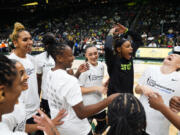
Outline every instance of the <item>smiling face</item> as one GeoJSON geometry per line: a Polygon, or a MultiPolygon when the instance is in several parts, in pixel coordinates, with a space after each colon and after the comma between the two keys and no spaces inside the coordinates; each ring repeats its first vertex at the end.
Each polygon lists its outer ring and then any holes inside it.
{"type": "Polygon", "coordinates": [[[17,71],[20,75],[21,81],[21,90],[27,90],[28,88],[28,82],[27,81],[29,77],[26,72],[23,65],[19,62],[16,62],[15,66],[16,66],[17,71]]]}
{"type": "MultiPolygon", "coordinates": [[[[120,48],[120,51],[117,52],[120,52],[122,57],[128,60],[130,60],[132,56],[133,50],[133,49],[130,42],[129,41],[125,41],[120,48]]],[[[117,47],[117,49],[118,49],[118,48],[117,47]]]]}
{"type": "Polygon", "coordinates": [[[0,102],[0,110],[1,114],[4,114],[12,112],[14,110],[14,106],[18,101],[18,97],[20,96],[21,92],[21,79],[19,73],[17,73],[16,77],[13,78],[13,81],[11,86],[7,85],[0,85],[0,87],[3,93],[4,93],[4,97],[3,101],[0,102]]]}
{"type": "Polygon", "coordinates": [[[176,70],[180,68],[180,55],[176,54],[172,54],[168,56],[164,59],[163,64],[164,65],[168,65],[173,66],[176,70]]]}
{"type": "Polygon", "coordinates": [[[20,49],[21,51],[21,52],[25,53],[23,52],[28,53],[30,53],[31,52],[33,43],[32,38],[29,32],[27,31],[21,31],[20,33],[19,31],[18,37],[16,41],[13,41],[14,45],[15,45],[16,49],[20,49]]]}
{"type": "Polygon", "coordinates": [[[98,51],[96,47],[89,47],[86,51],[85,56],[90,64],[95,65],[93,66],[97,65],[97,61],[99,56],[98,53],[98,51]]]}

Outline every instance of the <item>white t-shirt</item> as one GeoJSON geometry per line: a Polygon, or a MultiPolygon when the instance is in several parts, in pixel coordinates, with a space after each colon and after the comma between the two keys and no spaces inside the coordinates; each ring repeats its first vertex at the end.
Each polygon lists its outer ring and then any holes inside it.
{"type": "MultiPolygon", "coordinates": [[[[79,82],[80,86],[84,87],[101,86],[102,86],[102,83],[104,75],[104,67],[102,63],[100,62],[99,61],[97,66],[93,66],[92,64],[88,63],[89,65],[89,70],[86,70],[88,71],[82,73],[79,77],[79,82]]],[[[83,94],[83,101],[84,105],[88,105],[95,104],[103,100],[102,94],[98,92],[90,92],[92,93],[83,94]]]]}
{"type": "Polygon", "coordinates": [[[12,132],[5,123],[0,122],[0,135],[28,135],[24,132],[20,132],[16,131],[17,132],[12,132]]]}
{"type": "Polygon", "coordinates": [[[57,128],[62,135],[86,135],[90,132],[90,128],[91,129],[88,121],[86,118],[82,120],[79,119],[76,114],[72,107],[82,102],[82,96],[80,87],[78,83],[78,81],[74,76],[67,74],[68,73],[64,70],[58,69],[60,70],[52,71],[50,70],[48,73],[46,82],[47,86],[46,86],[48,94],[48,101],[50,109],[51,114],[51,118],[55,118],[58,113],[61,109],[66,109],[68,115],[64,118],[61,120],[65,122],[62,125],[57,127],[57,128]]]}
{"type": "Polygon", "coordinates": [[[29,76],[28,83],[28,88],[29,86],[28,90],[22,92],[19,98],[19,102],[21,102],[25,103],[26,111],[26,118],[28,119],[32,117],[32,115],[36,114],[37,109],[39,109],[40,105],[40,100],[38,92],[37,79],[35,67],[35,61],[33,57],[31,55],[27,54],[26,53],[26,58],[21,58],[17,56],[13,53],[9,56],[10,59],[14,59],[18,61],[23,64],[24,68],[25,68],[26,72],[29,76]]]}
{"type": "Polygon", "coordinates": [[[45,87],[44,89],[45,85],[45,81],[48,71],[55,66],[55,63],[52,57],[51,56],[47,57],[47,52],[44,52],[40,54],[35,57],[36,59],[36,64],[37,74],[42,74],[42,82],[41,86],[42,92],[42,97],[43,99],[47,99],[47,92],[45,92],[45,87]]]}
{"type": "MultiPolygon", "coordinates": [[[[170,74],[162,74],[159,67],[151,66],[153,67],[149,67],[144,73],[140,79],[139,82],[140,85],[145,85],[149,87],[154,91],[159,93],[162,97],[166,105],[169,106],[169,102],[172,97],[175,96],[180,96],[180,88],[179,90],[180,82],[180,73],[176,72],[174,72],[170,74]]],[[[147,121],[147,126],[146,131],[151,135],[168,135],[169,133],[169,129],[170,123],[164,116],[164,115],[150,107],[148,101],[147,97],[143,95],[141,95],[140,100],[143,105],[145,109],[147,121]]]]}
{"type": "Polygon", "coordinates": [[[14,108],[14,111],[11,113],[2,115],[2,122],[7,124],[7,125],[11,131],[23,131],[23,132],[25,131],[26,117],[25,105],[24,104],[20,102],[21,103],[16,104],[14,108]]]}

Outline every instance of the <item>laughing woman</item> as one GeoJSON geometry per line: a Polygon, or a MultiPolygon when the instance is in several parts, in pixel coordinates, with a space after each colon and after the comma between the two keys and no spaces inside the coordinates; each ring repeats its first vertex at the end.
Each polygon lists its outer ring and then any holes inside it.
{"type": "Polygon", "coordinates": [[[110,77],[109,82],[108,91],[108,95],[119,92],[122,93],[133,93],[134,74],[133,65],[133,60],[132,56],[133,56],[140,45],[142,45],[142,40],[140,36],[134,32],[127,29],[127,28],[120,24],[118,24],[118,25],[111,29],[106,39],[105,48],[105,58],[108,70],[108,73],[110,77]],[[114,36],[117,34],[122,34],[120,38],[115,38],[114,40],[114,36]],[[132,40],[132,43],[130,40],[123,38],[127,36],[131,36],[132,40]],[[114,47],[113,45],[114,42],[114,47]]]}
{"type": "MultiPolygon", "coordinates": [[[[28,78],[28,76],[26,74],[22,75],[24,74],[20,71],[24,71],[23,68],[18,67],[18,65],[15,66],[15,63],[13,62],[5,56],[4,55],[0,55],[0,100],[0,135],[28,135],[24,132],[20,132],[18,131],[12,132],[12,131],[8,125],[2,121],[2,115],[7,114],[13,112],[15,104],[18,102],[18,99],[21,94],[22,90],[27,88],[27,84],[26,81],[28,78]]],[[[39,127],[38,128],[46,132],[47,135],[60,135],[55,126],[52,122],[43,112],[39,110],[40,116],[42,117],[36,116],[34,116],[35,120],[39,125],[39,127]]],[[[10,126],[14,124],[13,122],[15,119],[13,121],[9,121],[10,126]]],[[[63,114],[60,115],[63,117],[63,114]]],[[[19,65],[19,66],[23,67],[20,65],[19,65]]]]}
{"type": "Polygon", "coordinates": [[[37,77],[36,78],[35,63],[34,59],[31,55],[27,54],[30,53],[32,48],[33,42],[32,38],[30,34],[21,23],[15,23],[14,25],[14,29],[10,37],[15,47],[14,51],[13,52],[9,57],[10,59],[14,59],[20,62],[24,67],[29,77],[28,81],[28,85],[29,87],[27,91],[23,91],[19,99],[19,102],[23,102],[25,105],[26,112],[27,124],[34,124],[32,116],[37,113],[37,109],[39,109],[40,105],[40,100],[38,92],[37,77]]]}

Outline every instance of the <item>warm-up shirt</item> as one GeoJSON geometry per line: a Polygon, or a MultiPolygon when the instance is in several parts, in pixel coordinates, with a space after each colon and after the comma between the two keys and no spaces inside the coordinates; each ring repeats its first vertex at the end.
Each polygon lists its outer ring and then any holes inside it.
{"type": "MultiPolygon", "coordinates": [[[[107,65],[108,73],[110,77],[108,89],[108,95],[119,92],[122,93],[133,93],[134,75],[133,63],[133,59],[127,60],[124,58],[122,58],[114,53],[113,46],[112,47],[113,41],[113,36],[109,35],[108,35],[106,39],[105,48],[105,60],[107,65]]],[[[132,38],[133,56],[140,45],[142,45],[142,41],[140,36],[135,33],[131,31],[128,31],[125,36],[129,34],[132,38]]]]}
{"type": "Polygon", "coordinates": [[[2,115],[2,122],[6,124],[9,128],[10,130],[15,132],[16,131],[20,131],[24,132],[25,131],[26,117],[25,104],[20,102],[19,103],[15,105],[14,110],[12,113],[10,113],[2,115]]]}
{"type": "Polygon", "coordinates": [[[26,58],[21,58],[17,56],[13,53],[9,56],[10,59],[14,59],[20,62],[24,67],[29,77],[28,82],[28,89],[26,91],[22,91],[20,96],[19,98],[19,102],[23,102],[25,104],[26,114],[26,118],[28,119],[32,117],[32,115],[36,114],[37,113],[37,109],[39,109],[40,105],[40,100],[38,92],[37,78],[35,66],[35,62],[34,57],[28,54],[26,54],[26,58]]]}
{"type": "Polygon", "coordinates": [[[61,109],[65,109],[67,112],[67,116],[61,120],[65,122],[62,125],[58,126],[57,127],[58,131],[63,135],[87,135],[90,131],[91,128],[89,123],[87,119],[86,118],[82,120],[78,118],[74,110],[73,111],[73,106],[77,105],[78,104],[83,101],[82,96],[81,89],[79,85],[78,81],[74,76],[70,75],[64,70],[58,69],[60,70],[52,71],[50,70],[47,75],[46,81],[47,87],[46,85],[47,90],[48,100],[49,105],[52,119],[55,118],[61,109]]]}
{"type": "Polygon", "coordinates": [[[35,58],[36,60],[36,64],[37,74],[42,74],[42,84],[41,82],[42,97],[43,99],[47,99],[47,92],[45,90],[45,80],[47,76],[48,71],[55,66],[55,63],[52,57],[51,56],[47,57],[47,52],[44,52],[40,54],[38,56],[37,54],[35,58]]]}
{"type": "MultiPolygon", "coordinates": [[[[102,86],[102,83],[104,75],[104,65],[100,62],[98,62],[97,66],[94,66],[89,63],[89,70],[88,70],[85,72],[81,73],[81,75],[79,77],[79,82],[80,86],[87,88],[89,87],[98,86],[102,86]]],[[[102,94],[100,92],[96,91],[97,92],[86,93],[88,94],[83,94],[83,101],[84,105],[88,105],[95,104],[103,100],[102,94]]]]}
{"type": "MultiPolygon", "coordinates": [[[[169,102],[172,97],[175,96],[180,96],[180,88],[179,90],[180,82],[180,73],[178,72],[173,72],[169,74],[163,74],[161,71],[159,66],[152,66],[145,70],[145,71],[140,79],[139,78],[138,84],[147,86],[153,90],[155,92],[159,93],[162,97],[166,105],[169,106],[169,102]]],[[[169,129],[170,123],[165,117],[162,113],[150,107],[148,102],[148,98],[142,94],[139,99],[142,104],[143,104],[146,114],[146,119],[147,123],[146,132],[151,135],[169,135],[169,129]]]]}

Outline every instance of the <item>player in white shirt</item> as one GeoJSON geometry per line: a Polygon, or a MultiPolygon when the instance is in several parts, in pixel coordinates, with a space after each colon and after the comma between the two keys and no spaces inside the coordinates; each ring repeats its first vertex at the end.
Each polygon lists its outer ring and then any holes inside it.
{"type": "MultiPolygon", "coordinates": [[[[52,44],[57,41],[56,40],[55,35],[52,33],[47,33],[43,36],[43,40],[42,41],[44,45],[45,50],[46,51],[40,54],[35,57],[36,59],[36,65],[37,73],[38,85],[39,93],[42,90],[41,108],[50,118],[50,111],[47,98],[47,92],[45,90],[45,82],[47,75],[48,71],[55,66],[55,64],[54,60],[51,56],[47,54],[47,51],[52,44]]],[[[88,69],[85,64],[81,64],[78,69],[76,73],[77,74],[74,74],[72,69],[67,70],[68,73],[74,75],[78,78],[80,74],[88,69]]]]}
{"type": "Polygon", "coordinates": [[[152,109],[149,105],[147,96],[149,96],[155,92],[159,93],[162,97],[164,101],[165,105],[169,106],[169,102],[172,97],[175,96],[180,96],[180,92],[179,88],[180,84],[180,76],[179,72],[176,71],[180,68],[180,55],[176,54],[172,54],[170,55],[164,59],[163,64],[161,67],[149,67],[144,73],[140,79],[135,89],[137,94],[141,94],[140,100],[141,102],[144,106],[146,114],[147,120],[147,127],[146,131],[151,135],[168,135],[169,133],[169,129],[170,123],[159,111],[152,109]]]}
{"type": "Polygon", "coordinates": [[[53,42],[55,41],[55,37],[52,33],[48,33],[44,35],[43,38],[42,42],[43,42],[45,50],[46,51],[42,53],[38,55],[36,55],[36,67],[37,71],[38,87],[39,90],[37,91],[41,91],[42,94],[41,105],[40,105],[44,112],[50,117],[50,111],[47,98],[47,92],[45,90],[45,82],[47,75],[48,71],[55,66],[55,63],[53,59],[50,55],[48,55],[46,50],[47,50],[50,45],[51,45],[51,41],[53,42]]]}
{"type": "Polygon", "coordinates": [[[79,85],[78,80],[73,76],[68,74],[66,71],[67,68],[71,68],[74,57],[72,51],[72,50],[69,46],[58,42],[51,45],[51,50],[47,51],[52,57],[55,61],[55,67],[48,72],[46,83],[47,85],[46,90],[47,88],[48,101],[52,118],[54,118],[62,107],[67,110],[68,115],[63,119],[64,123],[63,125],[57,127],[59,131],[62,135],[87,135],[90,131],[91,128],[89,123],[87,119],[86,118],[95,114],[99,112],[104,109],[107,105],[111,103],[114,98],[120,94],[115,94],[100,102],[96,104],[92,105],[84,106],[82,96],[81,89],[79,85]]]}
{"type": "MultiPolygon", "coordinates": [[[[89,66],[89,70],[88,70],[85,72],[81,73],[81,74],[79,77],[79,81],[81,88],[81,89],[83,96],[83,101],[84,105],[90,105],[95,104],[103,100],[103,94],[106,94],[107,92],[107,87],[103,86],[104,70],[104,65],[100,62],[98,62],[98,51],[96,47],[94,46],[87,46],[85,50],[85,56],[87,60],[87,62],[89,66]]],[[[96,119],[97,123],[97,125],[95,128],[95,133],[98,134],[102,134],[106,127],[106,111],[104,110],[88,118],[89,122],[91,123],[93,119],[96,119]]]]}
{"type": "MultiPolygon", "coordinates": [[[[2,116],[2,121],[7,124],[10,130],[13,131],[25,131],[26,120],[26,116],[25,105],[23,102],[20,102],[15,105],[14,110],[12,113],[6,114],[2,116]]],[[[23,91],[28,89],[28,85],[27,81],[29,77],[28,76],[26,73],[24,68],[22,64],[19,62],[15,60],[12,60],[14,63],[17,70],[20,75],[21,79],[21,90],[23,91]]]]}
{"type": "MultiPolygon", "coordinates": [[[[24,132],[20,132],[16,131],[17,132],[12,132],[6,123],[2,122],[2,115],[9,113],[11,113],[14,109],[15,104],[17,103],[22,90],[22,85],[27,86],[26,83],[21,80],[22,78],[20,74],[17,70],[14,63],[9,59],[6,56],[0,55],[0,97],[0,135],[28,135],[24,132]]],[[[38,128],[44,130],[47,134],[48,135],[59,135],[54,125],[50,119],[42,112],[39,109],[40,116],[41,117],[37,116],[34,117],[36,122],[38,122],[39,126],[38,128]]],[[[11,119],[12,120],[11,122],[15,121],[12,119],[11,119]]]]}
{"type": "Polygon", "coordinates": [[[14,59],[20,62],[24,67],[29,77],[28,81],[28,85],[29,87],[27,91],[23,91],[19,99],[19,102],[23,102],[25,104],[26,114],[27,121],[25,122],[28,124],[34,124],[34,122],[32,116],[37,113],[37,109],[39,109],[40,105],[40,100],[38,92],[37,79],[35,67],[35,62],[34,57],[33,57],[27,53],[31,52],[32,47],[33,43],[32,38],[29,32],[25,30],[24,26],[20,23],[15,23],[13,32],[12,33],[10,36],[11,39],[15,47],[14,51],[13,52],[9,57],[10,59],[14,59]]]}

